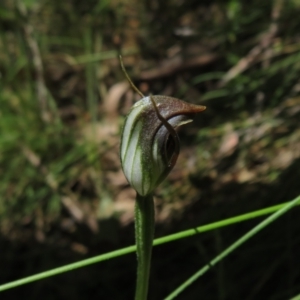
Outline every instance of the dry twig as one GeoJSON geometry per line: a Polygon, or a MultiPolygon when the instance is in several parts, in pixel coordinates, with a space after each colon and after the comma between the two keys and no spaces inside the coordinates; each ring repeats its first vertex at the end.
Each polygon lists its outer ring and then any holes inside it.
{"type": "Polygon", "coordinates": [[[159,79],[170,76],[171,75],[175,73],[197,67],[204,66],[213,62],[218,58],[215,54],[209,54],[207,53],[194,58],[192,58],[186,61],[179,60],[177,61],[172,61],[168,60],[164,61],[161,65],[153,69],[145,71],[142,72],[139,77],[140,80],[150,80],[159,79]]]}
{"type": "Polygon", "coordinates": [[[21,22],[25,40],[27,44],[28,48],[30,52],[30,58],[35,72],[36,78],[36,91],[39,104],[41,111],[41,115],[42,119],[46,122],[50,122],[50,114],[48,110],[47,97],[47,89],[45,84],[44,73],[43,65],[40,50],[38,44],[34,36],[34,31],[29,21],[28,14],[27,10],[24,4],[21,0],[16,0],[16,9],[22,20],[21,22]]]}
{"type": "Polygon", "coordinates": [[[278,32],[278,21],[282,8],[283,0],[277,0],[274,4],[271,17],[272,19],[271,23],[267,31],[262,35],[258,44],[253,48],[249,52],[246,56],[239,60],[239,62],[228,71],[221,80],[218,85],[219,88],[224,87],[227,83],[240,74],[250,67],[254,63],[255,63],[261,54],[265,51],[271,46],[275,36],[278,32]]]}

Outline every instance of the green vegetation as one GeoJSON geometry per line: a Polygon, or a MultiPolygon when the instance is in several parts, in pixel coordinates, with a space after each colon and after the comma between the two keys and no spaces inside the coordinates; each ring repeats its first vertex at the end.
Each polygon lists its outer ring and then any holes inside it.
{"type": "MultiPolygon", "coordinates": [[[[155,191],[156,213],[156,238],[282,203],[300,195],[300,130],[299,126],[300,104],[300,69],[299,16],[300,4],[299,0],[249,1],[153,1],[1,0],[0,8],[0,285],[18,279],[132,245],[134,241],[133,219],[135,195],[128,185],[121,171],[119,159],[119,138],[124,118],[133,102],[138,99],[125,81],[118,60],[120,52],[130,76],[143,94],[160,94],[176,97],[193,103],[207,106],[207,110],[181,132],[181,153],[176,166],[165,182],[155,191]]],[[[180,295],[185,299],[231,299],[290,299],[300,294],[300,266],[298,256],[300,249],[299,207],[295,207],[219,263],[180,295]]],[[[134,294],[136,260],[133,254],[2,292],[1,299],[17,299],[26,294],[29,299],[132,299],[134,294]]],[[[216,257],[257,224],[257,219],[222,228],[154,248],[149,299],[163,299],[204,265],[216,257]]]]}

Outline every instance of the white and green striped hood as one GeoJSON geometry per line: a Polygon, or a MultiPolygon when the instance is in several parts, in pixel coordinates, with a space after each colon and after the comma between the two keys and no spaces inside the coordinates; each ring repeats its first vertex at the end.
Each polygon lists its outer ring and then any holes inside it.
{"type": "Polygon", "coordinates": [[[175,164],[179,153],[179,142],[177,134],[174,129],[191,121],[187,116],[205,110],[205,106],[199,106],[187,103],[175,98],[164,96],[151,96],[155,103],[159,113],[156,110],[150,98],[146,97],[138,101],[131,109],[125,121],[122,134],[120,155],[123,170],[126,177],[130,184],[140,195],[144,196],[150,194],[164,180],[175,164]],[[166,120],[161,121],[161,117],[166,120]],[[172,127],[165,123],[168,122],[172,127]]]}

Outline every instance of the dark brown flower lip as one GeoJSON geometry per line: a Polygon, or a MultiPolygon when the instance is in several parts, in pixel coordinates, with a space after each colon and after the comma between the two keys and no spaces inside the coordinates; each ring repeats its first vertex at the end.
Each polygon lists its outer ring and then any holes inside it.
{"type": "Polygon", "coordinates": [[[201,112],[205,110],[207,106],[198,105],[189,103],[179,99],[173,97],[160,95],[156,95],[152,96],[155,101],[158,108],[162,115],[167,119],[172,117],[176,115],[185,114],[196,114],[201,112]]]}

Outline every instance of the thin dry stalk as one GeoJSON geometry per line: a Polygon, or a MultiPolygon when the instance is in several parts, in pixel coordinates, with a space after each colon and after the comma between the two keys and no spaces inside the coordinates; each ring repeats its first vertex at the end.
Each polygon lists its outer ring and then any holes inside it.
{"type": "Polygon", "coordinates": [[[256,62],[260,55],[265,51],[271,46],[275,36],[276,36],[279,28],[278,25],[278,18],[279,20],[281,9],[282,11],[283,0],[277,0],[274,4],[271,16],[272,21],[268,29],[261,37],[258,44],[250,50],[246,56],[239,60],[239,62],[229,70],[218,84],[219,88],[223,87],[230,81],[249,68],[252,64],[256,62]]]}
{"type": "Polygon", "coordinates": [[[35,77],[37,98],[38,99],[41,112],[41,117],[44,122],[48,123],[51,119],[50,113],[48,109],[47,96],[47,89],[45,84],[43,64],[39,47],[37,42],[34,36],[34,31],[32,26],[29,21],[28,12],[23,2],[19,0],[16,0],[16,9],[22,21],[21,24],[24,36],[24,39],[27,44],[30,54],[30,60],[33,66],[36,78],[35,77]]]}

